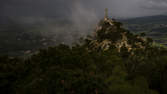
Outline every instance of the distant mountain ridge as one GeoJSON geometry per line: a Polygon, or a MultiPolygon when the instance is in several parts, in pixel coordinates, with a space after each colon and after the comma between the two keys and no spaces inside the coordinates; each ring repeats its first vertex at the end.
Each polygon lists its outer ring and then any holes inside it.
{"type": "Polygon", "coordinates": [[[167,23],[166,19],[167,21],[167,15],[157,15],[155,16],[150,16],[140,17],[125,19],[120,19],[121,22],[132,24],[136,24],[149,23],[167,23]]]}
{"type": "Polygon", "coordinates": [[[167,16],[165,15],[156,15],[158,16],[153,16],[141,17],[129,19],[119,20],[120,21],[124,24],[124,26],[132,32],[135,33],[144,33],[142,32],[146,33],[147,36],[152,38],[152,39],[158,43],[159,43],[163,45],[167,45],[167,16]]]}

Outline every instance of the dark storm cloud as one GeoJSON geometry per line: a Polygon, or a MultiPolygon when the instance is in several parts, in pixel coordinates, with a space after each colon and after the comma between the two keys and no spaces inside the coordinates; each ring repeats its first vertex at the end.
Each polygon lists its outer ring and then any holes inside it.
{"type": "Polygon", "coordinates": [[[167,7],[167,1],[165,0],[148,0],[148,2],[144,4],[145,8],[156,10],[162,11],[166,11],[167,7]]]}
{"type": "Polygon", "coordinates": [[[4,0],[0,1],[2,3],[0,3],[2,7],[1,8],[1,13],[0,15],[9,16],[57,16],[66,15],[70,12],[71,2],[66,0],[4,0]]]}
{"type": "Polygon", "coordinates": [[[76,5],[77,3],[78,5],[76,6],[82,5],[83,8],[85,8],[85,10],[91,10],[90,13],[93,10],[96,15],[102,17],[104,8],[108,7],[112,14],[112,16],[119,17],[134,17],[139,16],[154,15],[164,13],[166,12],[167,5],[167,1],[165,0],[1,0],[0,3],[0,16],[43,16],[48,17],[52,16],[59,17],[69,17],[70,14],[75,11],[76,5]]]}

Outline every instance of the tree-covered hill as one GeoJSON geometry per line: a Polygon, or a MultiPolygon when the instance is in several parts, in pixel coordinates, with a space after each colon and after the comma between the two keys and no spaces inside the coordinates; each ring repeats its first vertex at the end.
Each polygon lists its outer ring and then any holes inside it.
{"type": "Polygon", "coordinates": [[[29,57],[25,58],[13,58],[6,56],[0,56],[0,93],[3,94],[166,94],[167,92],[167,53],[167,49],[160,47],[156,47],[152,45],[152,39],[144,37],[144,34],[136,35],[132,34],[127,30],[123,28],[121,23],[116,21],[112,19],[101,20],[97,28],[94,35],[91,35],[86,38],[81,40],[80,43],[74,45],[69,47],[68,45],[61,44],[57,46],[39,50],[38,52],[29,57]]]}

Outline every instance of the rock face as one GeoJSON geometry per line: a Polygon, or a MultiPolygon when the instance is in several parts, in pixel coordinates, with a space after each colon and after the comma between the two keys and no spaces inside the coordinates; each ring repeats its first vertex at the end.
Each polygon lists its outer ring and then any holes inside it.
{"type": "Polygon", "coordinates": [[[96,28],[95,33],[90,39],[89,37],[88,46],[89,44],[89,49],[96,50],[101,50],[105,51],[109,49],[111,48],[109,47],[114,47],[118,49],[118,53],[119,51],[120,53],[122,48],[126,48],[128,52],[130,52],[137,49],[145,49],[148,44],[148,43],[147,39],[138,35],[134,35],[127,30],[123,28],[121,23],[116,21],[116,20],[109,18],[108,19],[106,15],[103,20],[100,21],[96,28]]]}

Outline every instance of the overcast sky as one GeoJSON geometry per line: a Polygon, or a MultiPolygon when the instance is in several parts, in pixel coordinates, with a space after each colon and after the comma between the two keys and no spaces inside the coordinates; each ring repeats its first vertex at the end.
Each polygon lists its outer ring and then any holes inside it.
{"type": "Polygon", "coordinates": [[[146,16],[162,14],[166,14],[167,10],[167,0],[0,0],[0,17],[4,16],[23,17],[44,17],[42,16],[49,17],[57,17],[61,18],[68,17],[74,14],[76,12],[74,11],[78,12],[80,11],[80,13],[85,12],[93,12],[89,14],[91,15],[93,14],[99,17],[102,17],[104,10],[104,8],[108,8],[109,10],[110,15],[114,16],[115,17],[131,17],[146,16]],[[81,10],[78,10],[79,7],[81,10]]]}

